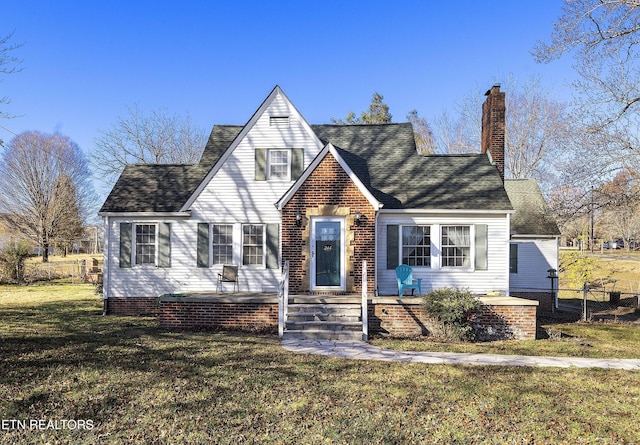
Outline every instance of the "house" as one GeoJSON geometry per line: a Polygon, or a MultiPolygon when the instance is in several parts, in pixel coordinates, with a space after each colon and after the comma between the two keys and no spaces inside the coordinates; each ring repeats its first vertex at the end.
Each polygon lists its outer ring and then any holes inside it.
{"type": "MultiPolygon", "coordinates": [[[[299,295],[326,295],[325,300],[362,291],[362,266],[366,260],[366,287],[374,298],[397,296],[387,303],[404,305],[410,298],[398,302],[395,269],[401,263],[414,267],[414,278],[421,278],[423,291],[446,286],[466,287],[476,294],[508,295],[510,287],[510,223],[514,210],[504,185],[504,94],[497,85],[489,90],[483,109],[483,144],[481,154],[419,156],[410,123],[375,125],[310,125],[280,88],[276,86],[244,126],[215,125],[198,165],[130,165],[125,169],[99,212],[105,223],[104,296],[109,313],[131,314],[156,312],[159,295],[181,293],[202,296],[197,304],[208,304],[202,294],[216,290],[218,274],[226,263],[238,265],[240,293],[253,293],[253,299],[230,295],[214,302],[235,308],[227,323],[271,323],[274,317],[273,300],[256,300],[258,293],[276,293],[285,260],[289,265],[289,291],[299,295]]],[[[380,300],[378,319],[393,310],[380,300]]],[[[527,307],[535,305],[515,299],[510,304],[527,307]]],[[[218,305],[203,312],[209,314],[223,310],[218,305]]]]}
{"type": "Polygon", "coordinates": [[[559,268],[559,243],[560,231],[554,219],[550,216],[546,203],[538,186],[534,179],[507,179],[504,185],[508,196],[515,210],[511,220],[510,264],[510,295],[537,300],[540,304],[539,309],[546,312],[552,312],[557,306],[557,280],[549,275],[551,270],[557,272],[559,268]]]}

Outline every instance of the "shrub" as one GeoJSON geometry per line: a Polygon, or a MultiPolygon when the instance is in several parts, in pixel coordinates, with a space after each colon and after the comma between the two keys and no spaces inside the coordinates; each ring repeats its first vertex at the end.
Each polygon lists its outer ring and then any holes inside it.
{"type": "Polygon", "coordinates": [[[7,281],[22,283],[24,280],[25,259],[30,256],[30,246],[26,243],[18,242],[7,245],[0,255],[0,265],[2,277],[7,281]]]}
{"type": "Polygon", "coordinates": [[[473,340],[474,336],[473,328],[469,320],[469,314],[474,311],[479,309],[481,302],[474,297],[468,289],[452,288],[447,287],[434,290],[426,294],[423,298],[423,306],[428,314],[433,317],[441,323],[443,331],[446,337],[457,340],[473,340]]]}

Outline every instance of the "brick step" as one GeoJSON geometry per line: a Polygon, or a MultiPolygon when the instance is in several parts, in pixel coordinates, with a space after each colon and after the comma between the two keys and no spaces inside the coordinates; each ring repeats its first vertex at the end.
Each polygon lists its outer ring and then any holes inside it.
{"type": "Polygon", "coordinates": [[[338,340],[357,341],[362,340],[362,332],[354,331],[330,331],[317,329],[319,330],[286,330],[284,333],[284,339],[314,340],[338,340]]]}

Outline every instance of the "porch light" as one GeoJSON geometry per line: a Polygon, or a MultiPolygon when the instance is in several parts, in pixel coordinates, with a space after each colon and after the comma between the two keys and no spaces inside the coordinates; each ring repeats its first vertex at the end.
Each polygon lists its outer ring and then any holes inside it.
{"type": "Polygon", "coordinates": [[[302,219],[301,215],[299,211],[296,212],[295,222],[297,227],[301,227],[302,223],[302,219]]]}
{"type": "Polygon", "coordinates": [[[356,210],[355,213],[355,224],[358,226],[360,226],[362,219],[362,215],[360,211],[358,210],[356,210]]]}

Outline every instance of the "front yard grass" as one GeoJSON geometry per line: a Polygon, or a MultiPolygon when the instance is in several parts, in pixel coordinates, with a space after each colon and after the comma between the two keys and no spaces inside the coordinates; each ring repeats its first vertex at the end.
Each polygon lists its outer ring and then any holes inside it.
{"type": "MultiPolygon", "coordinates": [[[[19,288],[0,286],[0,420],[31,420],[92,420],[95,427],[89,430],[1,428],[0,443],[402,443],[520,443],[614,444],[640,441],[637,423],[640,412],[640,373],[614,370],[432,365],[360,361],[295,354],[284,350],[276,337],[227,332],[168,332],[160,330],[153,318],[103,317],[101,302],[90,285],[55,285],[33,286],[31,293],[19,288]]],[[[515,352],[509,344],[504,351],[515,352]]]]}
{"type": "Polygon", "coordinates": [[[640,358],[640,325],[605,323],[558,323],[549,322],[541,324],[541,330],[549,334],[549,338],[534,340],[520,341],[514,340],[471,343],[454,343],[435,340],[430,337],[420,337],[413,339],[394,339],[376,338],[370,342],[375,345],[384,348],[408,351],[421,351],[506,354],[537,356],[562,356],[600,358],[623,358],[636,359],[640,358]]]}

